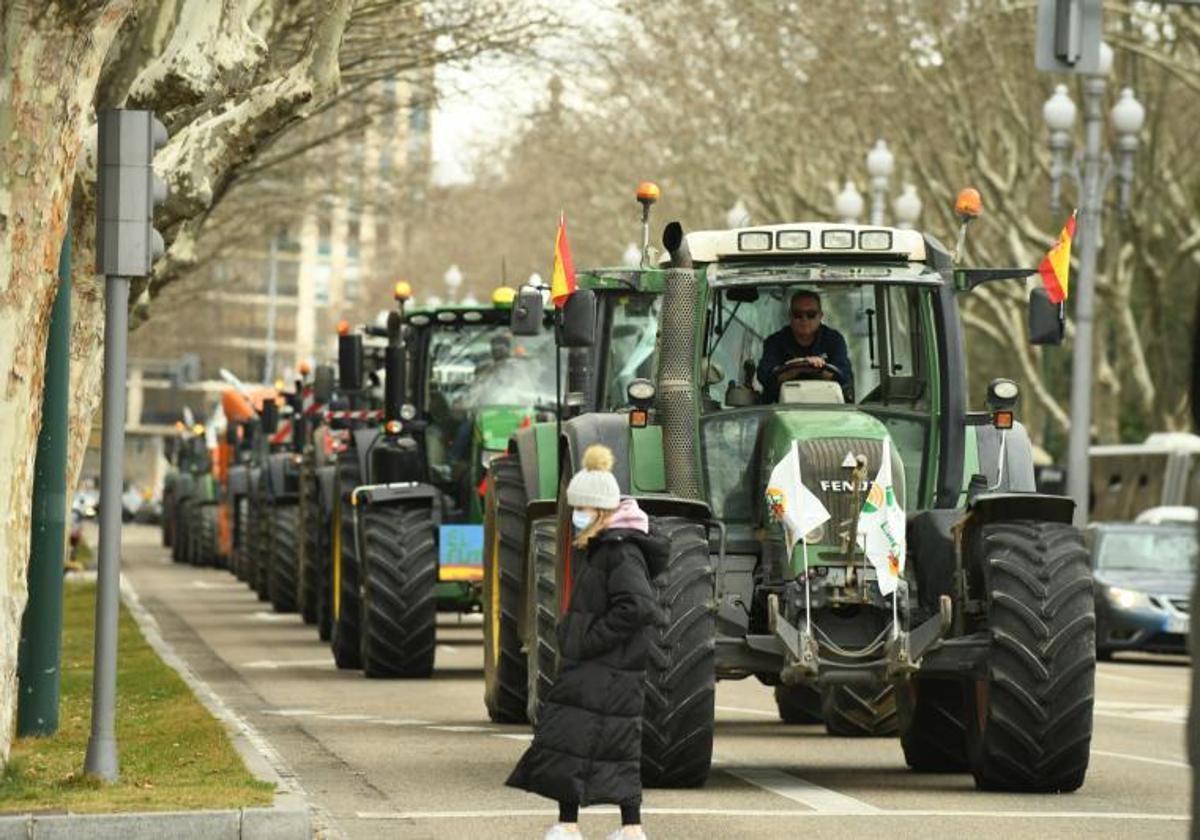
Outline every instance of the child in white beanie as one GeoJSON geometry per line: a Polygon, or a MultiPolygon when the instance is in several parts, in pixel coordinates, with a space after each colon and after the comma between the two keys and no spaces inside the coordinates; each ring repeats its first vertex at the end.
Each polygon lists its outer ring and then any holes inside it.
{"type": "Polygon", "coordinates": [[[669,550],[666,540],[649,532],[649,519],[632,498],[622,499],[613,471],[613,453],[604,445],[592,445],[583,453],[582,466],[566,488],[575,535],[568,609],[558,623],[560,666],[556,681],[546,696],[531,745],[508,780],[509,784],[559,801],[559,821],[546,834],[544,840],[579,840],[578,808],[599,803],[619,804],[623,827],[609,836],[609,840],[645,838],[641,825],[641,724],[649,630],[658,615],[652,578],[666,568],[669,550]]]}

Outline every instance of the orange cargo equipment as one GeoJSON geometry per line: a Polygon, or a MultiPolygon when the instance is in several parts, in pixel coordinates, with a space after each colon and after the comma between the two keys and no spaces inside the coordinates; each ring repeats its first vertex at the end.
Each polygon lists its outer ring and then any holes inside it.
{"type": "MultiPolygon", "coordinates": [[[[220,434],[218,438],[216,456],[213,461],[213,473],[218,485],[218,544],[220,554],[228,558],[233,556],[233,513],[232,502],[228,490],[228,474],[234,458],[235,446],[229,443],[227,434],[220,434]]],[[[249,390],[249,398],[239,390],[231,387],[224,390],[221,395],[221,403],[228,427],[236,423],[248,421],[257,416],[265,399],[275,399],[277,393],[271,388],[258,388],[249,390]]]]}

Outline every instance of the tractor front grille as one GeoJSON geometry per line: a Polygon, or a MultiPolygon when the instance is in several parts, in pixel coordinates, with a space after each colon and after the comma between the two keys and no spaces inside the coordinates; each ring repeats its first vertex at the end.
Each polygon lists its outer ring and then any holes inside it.
{"type": "MultiPolygon", "coordinates": [[[[822,501],[831,516],[832,533],[836,534],[848,527],[865,497],[865,492],[855,493],[850,470],[842,467],[848,455],[865,457],[867,465],[865,481],[869,483],[875,479],[881,465],[882,441],[857,438],[822,438],[800,442],[798,447],[801,463],[801,474],[804,485],[822,501]]],[[[904,506],[904,467],[893,447],[892,452],[892,469],[897,501],[904,506]]]]}

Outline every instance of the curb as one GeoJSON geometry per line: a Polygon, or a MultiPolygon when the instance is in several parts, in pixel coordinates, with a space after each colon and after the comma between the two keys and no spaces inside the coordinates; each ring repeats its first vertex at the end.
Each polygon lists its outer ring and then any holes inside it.
{"type": "Polygon", "coordinates": [[[0,840],[62,840],[78,838],[89,840],[158,840],[167,836],[177,840],[289,840],[293,838],[309,838],[312,834],[307,811],[299,809],[249,808],[239,810],[110,814],[73,814],[0,816],[0,840]]]}
{"type": "MultiPolygon", "coordinates": [[[[231,741],[249,771],[259,780],[276,785],[273,807],[202,811],[150,812],[103,814],[77,814],[67,813],[0,816],[0,840],[59,840],[63,838],[94,840],[159,840],[164,837],[183,840],[307,840],[315,834],[305,792],[283,758],[250,723],[239,716],[200,678],[163,637],[156,620],[142,604],[125,575],[120,578],[121,597],[146,641],[164,662],[179,674],[199,701],[224,725],[231,741]]],[[[94,572],[70,573],[67,579],[84,580],[96,577],[94,572]]]]}

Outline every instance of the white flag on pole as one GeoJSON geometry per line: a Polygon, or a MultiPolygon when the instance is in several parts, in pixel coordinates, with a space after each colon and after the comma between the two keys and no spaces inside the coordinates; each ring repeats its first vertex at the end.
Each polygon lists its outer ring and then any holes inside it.
{"type": "Polygon", "coordinates": [[[882,462],[878,473],[870,488],[859,518],[858,532],[864,539],[864,548],[866,556],[876,570],[881,593],[886,596],[894,593],[905,566],[905,513],[897,502],[892,476],[890,439],[885,437],[882,449],[882,462]]]}
{"type": "Polygon", "coordinates": [[[806,535],[831,518],[821,501],[802,484],[797,444],[793,442],[787,453],[773,469],[770,475],[766,492],[767,501],[772,518],[783,523],[787,537],[789,554],[806,535]]]}

